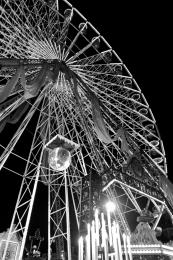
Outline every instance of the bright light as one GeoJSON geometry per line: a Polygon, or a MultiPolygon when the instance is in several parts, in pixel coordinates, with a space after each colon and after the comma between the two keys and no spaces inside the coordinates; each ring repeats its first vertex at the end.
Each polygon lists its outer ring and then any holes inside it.
{"type": "Polygon", "coordinates": [[[108,201],[105,206],[107,210],[107,211],[112,212],[114,211],[116,207],[115,208],[115,204],[111,201],[108,201]]]}

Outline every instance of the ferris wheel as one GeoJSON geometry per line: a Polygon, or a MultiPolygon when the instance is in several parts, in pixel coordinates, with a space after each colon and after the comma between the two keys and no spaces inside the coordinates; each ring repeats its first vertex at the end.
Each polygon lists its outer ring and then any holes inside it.
{"type": "Polygon", "coordinates": [[[48,218],[48,259],[50,259],[52,243],[56,242],[58,250],[66,248],[68,259],[71,259],[71,213],[75,216],[76,226],[80,229],[80,219],[86,214],[82,214],[83,182],[89,176],[102,176],[102,192],[109,198],[117,202],[117,209],[115,216],[120,225],[120,229],[127,233],[131,232],[129,220],[132,213],[140,214],[143,208],[150,207],[157,212],[153,227],[156,228],[164,210],[172,217],[171,209],[173,204],[164,195],[164,187],[159,190],[160,176],[166,181],[167,171],[165,154],[163,144],[158,131],[155,119],[149,106],[137,83],[121,59],[104,38],[86,18],[66,0],[52,0],[48,1],[40,0],[29,1],[25,0],[0,0],[0,121],[1,143],[0,170],[10,176],[15,174],[21,182],[18,196],[12,217],[8,240],[11,235],[19,232],[22,238],[19,259],[22,259],[38,185],[45,185],[48,190],[47,214],[48,218]]]}

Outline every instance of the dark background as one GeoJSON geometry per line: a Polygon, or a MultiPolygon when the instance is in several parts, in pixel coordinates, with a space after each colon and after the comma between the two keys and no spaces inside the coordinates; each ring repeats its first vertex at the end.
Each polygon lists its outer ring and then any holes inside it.
{"type": "Polygon", "coordinates": [[[94,0],[82,1],[72,0],[71,2],[93,25],[107,41],[117,53],[123,61],[137,82],[147,100],[155,118],[164,146],[167,158],[168,166],[168,176],[173,180],[171,156],[172,142],[172,80],[172,63],[171,65],[172,56],[171,17],[170,12],[171,8],[166,1],[162,4],[157,1],[118,1],[112,0],[104,1],[94,0]]]}
{"type": "MultiPolygon", "coordinates": [[[[172,147],[172,92],[172,56],[171,39],[172,34],[171,29],[170,14],[169,10],[171,9],[166,2],[162,5],[158,3],[151,5],[149,1],[138,1],[138,5],[133,1],[109,0],[105,1],[99,0],[71,0],[70,3],[79,10],[107,41],[117,53],[123,61],[137,82],[142,92],[145,96],[149,104],[157,123],[160,134],[163,141],[168,163],[168,177],[173,180],[171,151],[172,147]]],[[[1,207],[1,214],[0,233],[9,226],[9,218],[12,212],[13,197],[13,192],[10,185],[8,190],[8,185],[0,192],[1,198],[3,202],[4,208],[1,207]],[[7,217],[2,218],[2,214],[7,217]]],[[[46,198],[46,187],[42,186],[36,194],[42,198],[43,203],[35,202],[35,209],[38,204],[41,209],[42,213],[38,212],[33,213],[33,225],[32,231],[38,227],[42,227],[45,220],[45,213],[44,200],[46,198]]],[[[8,183],[7,176],[0,179],[3,188],[3,178],[8,183]]],[[[18,188],[16,184],[14,192],[17,192],[18,188]]],[[[13,183],[13,179],[8,181],[13,183]]]]}

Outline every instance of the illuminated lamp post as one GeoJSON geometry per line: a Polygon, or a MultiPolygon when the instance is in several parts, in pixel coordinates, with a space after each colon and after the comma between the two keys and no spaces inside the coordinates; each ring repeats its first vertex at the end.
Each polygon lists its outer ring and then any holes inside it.
{"type": "Polygon", "coordinates": [[[112,234],[111,221],[111,213],[115,211],[116,207],[115,208],[115,203],[111,202],[113,201],[108,201],[105,206],[106,207],[107,215],[108,226],[109,242],[111,247],[113,244],[112,234]]]}

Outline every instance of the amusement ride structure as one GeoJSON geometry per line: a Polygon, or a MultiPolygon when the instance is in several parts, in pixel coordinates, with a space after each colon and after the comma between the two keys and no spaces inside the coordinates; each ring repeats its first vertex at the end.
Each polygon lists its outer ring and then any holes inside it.
{"type": "Polygon", "coordinates": [[[157,128],[156,122],[151,110],[140,88],[121,59],[95,27],[74,7],[67,0],[0,0],[0,136],[0,174],[15,175],[20,185],[9,229],[7,235],[0,245],[2,260],[6,259],[12,239],[17,233],[20,238],[16,248],[15,259],[21,260],[24,256],[26,242],[29,238],[28,232],[37,193],[38,186],[45,186],[47,191],[47,259],[50,260],[53,254],[59,259],[72,259],[72,235],[74,225],[78,232],[79,241],[78,260],[116,259],[114,260],[131,259],[143,254],[173,255],[173,251],[170,246],[161,246],[161,242],[157,240],[156,236],[161,230],[162,215],[167,215],[171,221],[173,217],[172,212],[173,204],[172,185],[167,177],[167,167],[163,144],[157,128]],[[114,211],[106,210],[105,205],[109,199],[115,206],[114,211]]]}

